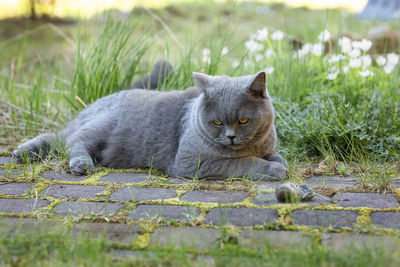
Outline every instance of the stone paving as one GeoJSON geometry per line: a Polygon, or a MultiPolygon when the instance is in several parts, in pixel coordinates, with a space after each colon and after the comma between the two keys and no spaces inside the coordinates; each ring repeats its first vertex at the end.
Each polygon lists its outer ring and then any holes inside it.
{"type": "Polygon", "coordinates": [[[195,181],[179,178],[172,178],[131,170],[114,170],[102,169],[88,176],[76,176],[51,170],[45,165],[37,164],[37,168],[13,163],[10,157],[4,156],[0,158],[0,224],[20,223],[27,227],[42,223],[52,224],[68,221],[73,232],[90,232],[97,236],[102,234],[111,241],[130,247],[172,247],[183,246],[196,250],[211,250],[225,241],[249,249],[265,249],[269,247],[303,246],[317,243],[339,250],[353,242],[393,243],[397,249],[400,232],[400,191],[394,187],[391,193],[377,194],[363,190],[357,177],[332,177],[314,176],[303,180],[315,190],[332,198],[333,203],[317,198],[311,201],[298,203],[282,203],[277,201],[274,194],[274,188],[280,183],[276,181],[251,182],[238,180],[230,181],[195,181]]]}

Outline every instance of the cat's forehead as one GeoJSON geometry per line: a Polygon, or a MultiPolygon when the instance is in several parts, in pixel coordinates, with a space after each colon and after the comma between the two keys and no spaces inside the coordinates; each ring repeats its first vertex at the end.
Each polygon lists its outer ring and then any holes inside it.
{"type": "Polygon", "coordinates": [[[227,97],[231,96],[232,97],[236,96],[236,95],[245,91],[249,86],[250,81],[250,77],[248,76],[235,77],[223,76],[215,76],[210,82],[207,89],[208,89],[208,93],[215,96],[219,95],[223,95],[227,97]]]}
{"type": "Polygon", "coordinates": [[[211,108],[215,109],[219,109],[224,110],[228,112],[232,112],[232,110],[240,110],[244,108],[247,108],[251,106],[255,107],[258,101],[252,97],[241,88],[239,88],[239,85],[232,85],[228,83],[221,83],[220,87],[216,88],[211,92],[208,93],[206,100],[211,108]]]}
{"type": "Polygon", "coordinates": [[[223,75],[221,76],[214,76],[210,84],[219,85],[224,85],[224,86],[233,88],[238,87],[248,87],[249,85],[249,83],[252,77],[250,75],[246,76],[235,77],[231,77],[223,75]]]}

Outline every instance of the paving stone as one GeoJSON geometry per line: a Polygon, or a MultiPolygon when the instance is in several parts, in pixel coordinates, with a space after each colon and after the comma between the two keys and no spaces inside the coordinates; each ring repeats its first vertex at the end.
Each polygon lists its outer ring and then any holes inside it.
{"type": "Polygon", "coordinates": [[[128,216],[137,219],[147,219],[157,217],[161,217],[169,220],[190,221],[190,218],[200,215],[198,208],[185,206],[160,205],[138,205],[136,209],[131,212],[128,216]]]}
{"type": "Polygon", "coordinates": [[[136,225],[119,224],[107,223],[80,223],[74,225],[72,231],[78,234],[84,232],[96,238],[103,236],[108,240],[113,242],[122,243],[126,245],[134,244],[133,243],[141,230],[140,226],[136,225]]]}
{"type": "Polygon", "coordinates": [[[202,250],[207,249],[215,249],[219,241],[218,240],[220,237],[220,231],[216,229],[212,229],[193,227],[179,227],[171,228],[163,227],[158,229],[151,235],[150,239],[150,243],[152,246],[171,247],[182,247],[192,249],[202,250]]]}
{"type": "Polygon", "coordinates": [[[112,200],[125,201],[136,201],[149,200],[164,199],[173,198],[177,196],[177,194],[174,190],[170,189],[154,188],[141,188],[129,187],[125,187],[118,190],[110,196],[112,200]]]}
{"type": "Polygon", "coordinates": [[[13,158],[9,157],[0,157],[0,165],[2,165],[13,162],[14,161],[13,158]]]}
{"type": "Polygon", "coordinates": [[[314,177],[307,178],[303,181],[307,184],[313,187],[356,187],[360,182],[361,181],[357,178],[334,176],[312,176],[314,177]]]}
{"type": "Polygon", "coordinates": [[[358,216],[357,212],[353,211],[342,211],[320,210],[295,210],[290,216],[294,221],[295,224],[300,225],[305,225],[318,226],[338,228],[348,227],[352,227],[352,225],[356,223],[356,220],[358,216]]]}
{"type": "Polygon", "coordinates": [[[24,199],[0,199],[0,212],[9,213],[25,213],[23,214],[31,213],[33,210],[41,208],[48,206],[50,202],[46,200],[24,199]]]}
{"type": "Polygon", "coordinates": [[[55,184],[57,185],[52,185],[41,192],[42,196],[51,196],[59,198],[87,198],[96,197],[96,195],[100,193],[104,190],[104,186],[100,186],[78,185],[71,185],[55,184]]]}
{"type": "Polygon", "coordinates": [[[389,228],[400,228],[400,212],[374,212],[371,214],[371,218],[374,223],[379,226],[389,228]]]}
{"type": "Polygon", "coordinates": [[[278,231],[256,230],[245,230],[240,233],[238,237],[238,242],[240,247],[253,250],[263,250],[271,248],[285,248],[290,247],[299,246],[303,247],[311,245],[312,241],[311,237],[301,232],[287,231],[278,231]]]}
{"type": "Polygon", "coordinates": [[[220,207],[212,210],[207,214],[206,218],[205,223],[215,225],[226,224],[230,224],[238,226],[263,225],[262,224],[274,223],[278,216],[278,212],[275,210],[262,209],[250,208],[234,208],[220,207]]]}
{"type": "Polygon", "coordinates": [[[282,181],[259,181],[255,182],[256,185],[258,190],[268,190],[275,189],[278,185],[282,183],[282,181]]]}
{"type": "Polygon", "coordinates": [[[20,176],[23,173],[22,170],[15,169],[9,168],[0,168],[0,177],[13,178],[20,176]]]}
{"type": "Polygon", "coordinates": [[[33,185],[29,183],[22,183],[12,182],[10,183],[6,183],[0,184],[0,194],[8,195],[19,196],[23,195],[23,194],[31,189],[32,189],[33,185]]]}
{"type": "Polygon", "coordinates": [[[117,214],[124,205],[116,203],[95,202],[73,201],[66,201],[56,206],[52,211],[57,214],[64,215],[82,215],[91,214],[106,215],[117,214]]]}
{"type": "Polygon", "coordinates": [[[245,198],[250,197],[248,193],[244,191],[215,191],[203,190],[199,190],[197,191],[192,191],[185,194],[181,197],[180,196],[180,200],[184,200],[190,202],[201,202],[222,203],[231,203],[240,202],[244,200],[245,198]]]}
{"type": "Polygon", "coordinates": [[[394,195],[389,194],[381,195],[383,194],[365,193],[341,193],[334,195],[333,199],[337,201],[337,206],[348,207],[360,207],[381,208],[390,208],[399,206],[398,202],[394,195]]]}
{"type": "Polygon", "coordinates": [[[41,173],[40,176],[49,180],[66,181],[81,181],[86,179],[88,177],[86,176],[75,176],[71,174],[61,173],[53,171],[46,171],[48,172],[41,173]]]}
{"type": "Polygon", "coordinates": [[[397,252],[400,247],[400,239],[396,237],[392,236],[377,236],[361,234],[341,233],[331,233],[323,236],[322,241],[322,245],[327,247],[331,251],[335,251],[341,253],[355,253],[355,250],[368,249],[375,252],[379,251],[389,253],[397,252]]]}
{"type": "MultiPolygon", "coordinates": [[[[290,205],[290,203],[280,202],[276,199],[276,197],[274,193],[261,193],[257,195],[256,195],[252,201],[255,204],[261,206],[269,206],[279,204],[290,205]]],[[[331,203],[327,201],[318,197],[313,197],[315,198],[310,201],[305,201],[300,203],[304,204],[308,204],[311,206],[317,206],[325,204],[326,205],[331,203]]]]}
{"type": "Polygon", "coordinates": [[[393,184],[394,187],[396,188],[400,188],[400,177],[394,177],[396,178],[392,178],[391,180],[393,184]]]}
{"type": "MultiPolygon", "coordinates": [[[[141,183],[149,181],[149,176],[148,174],[140,173],[111,173],[104,176],[101,180],[101,182],[121,183],[141,183]]],[[[152,178],[155,178],[159,176],[156,176],[152,175],[152,178]]]]}

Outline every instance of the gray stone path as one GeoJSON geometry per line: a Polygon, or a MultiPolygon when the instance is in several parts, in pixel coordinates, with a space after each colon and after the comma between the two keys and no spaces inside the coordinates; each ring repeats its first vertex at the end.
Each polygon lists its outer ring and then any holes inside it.
{"type": "Polygon", "coordinates": [[[338,228],[346,227],[351,228],[356,222],[358,215],[358,213],[354,211],[341,211],[319,210],[296,210],[289,216],[294,220],[294,224],[301,225],[320,226],[338,228]]]}
{"type": "Polygon", "coordinates": [[[22,222],[28,225],[35,222],[37,217],[59,221],[64,218],[72,220],[72,231],[92,232],[96,237],[105,232],[105,237],[114,242],[131,245],[144,239],[148,247],[167,246],[188,246],[198,250],[215,248],[223,242],[232,242],[245,248],[254,249],[264,249],[268,246],[283,247],[288,246],[309,245],[316,240],[322,244],[341,249],[339,244],[350,243],[351,239],[368,241],[385,240],[375,235],[371,229],[377,230],[381,235],[391,231],[400,237],[400,205],[397,197],[400,191],[386,194],[379,194],[362,191],[358,177],[331,177],[315,176],[303,180],[317,191],[333,194],[333,203],[317,198],[311,201],[291,204],[278,202],[274,194],[274,188],[280,183],[276,181],[246,182],[203,181],[195,182],[185,179],[172,177],[167,179],[145,173],[105,171],[86,176],[75,176],[50,170],[44,170],[28,177],[24,176],[23,165],[14,165],[8,157],[0,157],[0,222],[9,223],[18,219],[13,217],[23,216],[22,222]],[[310,235],[313,229],[320,233],[318,237],[310,235]],[[228,233],[221,231],[226,227],[234,232],[228,233]],[[327,237],[323,235],[330,231],[340,232],[331,234],[327,237]],[[367,235],[357,235],[361,228],[367,235]]]}

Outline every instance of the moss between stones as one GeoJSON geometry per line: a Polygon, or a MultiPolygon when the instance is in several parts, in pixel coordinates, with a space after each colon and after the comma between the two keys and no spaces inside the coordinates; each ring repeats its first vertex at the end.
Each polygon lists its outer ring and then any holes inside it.
{"type": "Polygon", "coordinates": [[[177,189],[175,190],[177,194],[177,196],[178,198],[191,191],[187,190],[177,189]]]}
{"type": "Polygon", "coordinates": [[[134,247],[137,248],[142,249],[147,248],[150,244],[150,233],[145,233],[143,234],[138,236],[134,242],[134,247]]]}
{"type": "MultiPolygon", "coordinates": [[[[341,207],[334,205],[323,205],[312,207],[307,203],[285,204],[276,204],[268,206],[259,206],[251,202],[258,191],[255,188],[254,183],[246,182],[239,184],[235,181],[231,181],[224,184],[201,184],[197,183],[177,184],[162,183],[156,179],[148,183],[135,183],[114,184],[106,182],[100,182],[101,178],[112,172],[125,173],[123,172],[149,173],[149,170],[138,169],[114,170],[102,168],[99,172],[91,175],[83,181],[59,181],[43,179],[35,184],[35,189],[23,196],[16,196],[0,194],[0,198],[26,199],[30,195],[36,196],[52,184],[98,185],[106,187],[100,195],[93,198],[76,198],[72,200],[118,203],[125,204],[117,215],[106,217],[93,216],[65,217],[57,217],[47,212],[68,199],[58,199],[47,196],[39,198],[49,200],[50,204],[34,213],[28,214],[0,213],[1,217],[18,217],[35,218],[43,216],[64,220],[72,224],[82,221],[111,222],[133,224],[139,223],[125,217],[137,204],[148,204],[186,206],[199,208],[201,214],[195,221],[189,222],[159,220],[151,222],[142,221],[138,224],[144,229],[144,233],[135,240],[134,247],[139,248],[149,247],[150,235],[156,228],[167,224],[174,227],[179,226],[190,226],[195,225],[207,228],[218,228],[219,226],[204,225],[203,222],[207,213],[213,208],[222,207],[237,207],[267,209],[277,210],[279,217],[277,223],[273,224],[242,227],[234,227],[234,229],[263,229],[274,230],[279,229],[291,231],[299,231],[320,237],[323,231],[336,232],[352,232],[361,231],[374,234],[391,235],[400,236],[400,230],[383,228],[373,225],[370,215],[373,211],[400,211],[400,207],[379,209],[364,207],[341,207]],[[358,229],[334,229],[318,227],[293,225],[290,215],[292,211],[299,209],[330,210],[343,210],[358,211],[357,223],[358,229]],[[108,200],[112,193],[125,186],[138,187],[154,187],[175,189],[178,195],[176,198],[160,200],[150,200],[134,202],[108,200]],[[199,189],[208,190],[243,190],[248,192],[251,196],[238,203],[216,203],[190,202],[179,200],[180,196],[190,191],[199,189]]],[[[47,165],[20,165],[13,163],[7,163],[5,168],[16,168],[24,171],[17,177],[11,179],[12,181],[27,182],[36,181],[38,174],[51,168],[47,165]]],[[[336,188],[329,190],[336,192],[357,192],[366,191],[359,188],[336,188]]],[[[400,189],[395,189],[394,194],[400,201],[400,189]]],[[[151,173],[155,175],[165,175],[160,172],[152,170],[151,173]]],[[[273,193],[275,189],[269,189],[261,192],[273,193]]],[[[323,191],[323,187],[317,189],[323,191]]],[[[4,181],[3,176],[0,181],[4,181]]]]}
{"type": "Polygon", "coordinates": [[[105,171],[101,171],[90,176],[81,183],[85,184],[89,184],[88,185],[98,182],[106,175],[112,172],[110,171],[112,170],[103,170],[105,171]]]}
{"type": "Polygon", "coordinates": [[[372,220],[370,216],[372,211],[372,209],[368,208],[361,208],[359,212],[359,214],[356,221],[357,221],[357,224],[361,226],[366,225],[368,225],[372,223],[372,220]]]}

